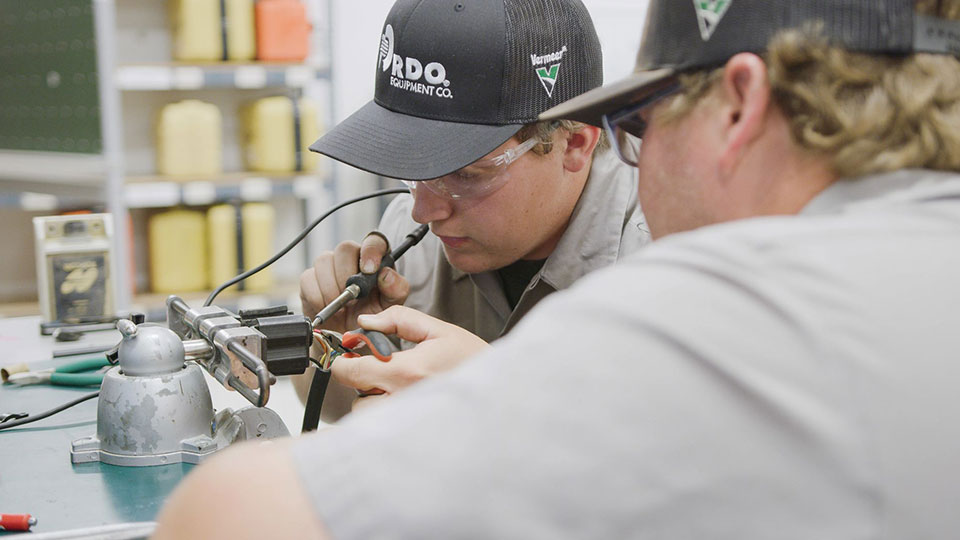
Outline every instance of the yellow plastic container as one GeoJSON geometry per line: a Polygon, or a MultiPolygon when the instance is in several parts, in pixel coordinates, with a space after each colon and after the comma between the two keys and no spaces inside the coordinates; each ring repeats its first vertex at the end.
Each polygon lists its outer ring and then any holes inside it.
{"type": "Polygon", "coordinates": [[[315,171],[320,157],[307,148],[320,136],[319,109],[313,101],[302,97],[296,101],[296,115],[294,107],[294,100],[285,96],[274,96],[260,99],[245,106],[242,111],[244,130],[245,157],[247,168],[254,171],[273,172],[315,171]],[[299,116],[299,134],[295,128],[294,116],[299,116]],[[299,148],[299,161],[297,154],[296,148],[299,148]],[[299,136],[299,143],[295,142],[299,136]]]}
{"type": "Polygon", "coordinates": [[[150,268],[152,291],[160,293],[179,293],[206,289],[207,279],[206,221],[203,212],[178,209],[152,215],[148,223],[148,233],[150,268]]]}
{"type": "Polygon", "coordinates": [[[219,108],[215,105],[196,100],[185,100],[180,102],[166,105],[158,115],[156,131],[157,159],[157,169],[160,174],[176,176],[193,176],[216,175],[222,173],[222,118],[219,108]]]}
{"type": "MultiPolygon", "coordinates": [[[[247,203],[239,207],[228,204],[217,205],[210,208],[207,214],[207,225],[210,260],[210,275],[209,288],[213,289],[241,272],[261,264],[274,254],[273,245],[275,222],[275,211],[271,204],[264,203],[247,203]],[[237,245],[243,245],[243,265],[238,264],[237,245]],[[240,222],[238,226],[238,209],[240,222]]],[[[271,289],[274,284],[272,268],[268,267],[244,281],[244,291],[262,291],[271,289]]]]}
{"type": "Polygon", "coordinates": [[[252,60],[256,56],[254,0],[224,0],[222,5],[220,0],[176,0],[171,3],[171,18],[174,30],[174,59],[188,61],[252,60]],[[221,13],[221,6],[225,8],[226,14],[221,13]],[[224,37],[226,41],[226,55],[224,49],[224,37]]]}

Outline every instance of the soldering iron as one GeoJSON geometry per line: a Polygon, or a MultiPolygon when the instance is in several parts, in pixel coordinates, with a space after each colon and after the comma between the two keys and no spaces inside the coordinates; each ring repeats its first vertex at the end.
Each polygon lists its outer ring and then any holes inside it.
{"type": "Polygon", "coordinates": [[[348,302],[367,297],[376,286],[377,278],[380,270],[386,267],[394,267],[396,261],[411,247],[420,242],[429,230],[429,225],[421,225],[407,235],[402,243],[390,253],[384,255],[378,269],[370,274],[358,273],[347,279],[345,289],[340,295],[322,309],[313,320],[312,325],[315,329],[345,306],[348,302]]]}

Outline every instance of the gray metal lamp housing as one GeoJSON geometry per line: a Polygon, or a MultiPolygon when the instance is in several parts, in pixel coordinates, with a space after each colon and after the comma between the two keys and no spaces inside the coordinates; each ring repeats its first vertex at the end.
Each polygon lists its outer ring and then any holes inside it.
{"type": "Polygon", "coordinates": [[[78,463],[101,461],[109,464],[125,466],[150,466],[181,462],[198,463],[210,455],[236,441],[251,438],[267,438],[289,435],[286,426],[274,411],[261,407],[249,407],[236,412],[226,408],[215,415],[210,394],[201,366],[189,359],[196,357],[210,357],[213,346],[200,340],[183,342],[177,334],[164,327],[148,324],[137,325],[127,320],[120,320],[117,325],[123,337],[119,347],[119,365],[105,373],[98,402],[97,435],[72,441],[71,462],[78,463]]]}

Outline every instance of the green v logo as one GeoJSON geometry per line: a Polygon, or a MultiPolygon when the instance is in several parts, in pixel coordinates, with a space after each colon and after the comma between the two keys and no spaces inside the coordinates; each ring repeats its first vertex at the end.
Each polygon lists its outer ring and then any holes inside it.
{"type": "Polygon", "coordinates": [[[552,97],[552,93],[555,86],[559,71],[560,63],[558,63],[550,66],[549,68],[543,67],[536,68],[536,72],[548,95],[548,97],[552,97]]]}
{"type": "Polygon", "coordinates": [[[708,41],[712,35],[720,21],[726,13],[733,0],[693,0],[701,34],[703,41],[708,41]]]}

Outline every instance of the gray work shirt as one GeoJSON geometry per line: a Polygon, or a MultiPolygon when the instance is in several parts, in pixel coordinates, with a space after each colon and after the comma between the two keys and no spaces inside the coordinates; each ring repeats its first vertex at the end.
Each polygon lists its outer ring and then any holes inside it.
{"type": "Polygon", "coordinates": [[[349,416],[338,428],[299,440],[292,457],[321,519],[336,538],[599,538],[954,539],[960,530],[960,183],[960,176],[926,171],[901,172],[836,183],[812,201],[801,216],[755,218],[672,236],[546,300],[493,348],[449,373],[426,380],[391,398],[390,403],[349,416]]]}
{"type": "MultiPolygon", "coordinates": [[[[610,265],[650,242],[650,235],[637,199],[637,169],[624,165],[611,150],[597,155],[593,161],[588,179],[566,230],[554,250],[532,280],[512,311],[496,271],[468,275],[451,266],[444,255],[441,241],[430,233],[397,262],[396,269],[410,281],[411,289],[405,305],[461,327],[489,342],[502,336],[539,302],[551,293],[568,288],[577,280],[592,271],[610,265]]],[[[411,217],[413,198],[401,195],[390,203],[378,227],[389,239],[391,246],[396,246],[418,225],[411,217]]],[[[356,394],[353,390],[331,381],[321,410],[324,422],[333,422],[347,413],[356,394]]]]}
{"type": "MultiPolygon", "coordinates": [[[[441,241],[430,233],[417,247],[410,250],[397,263],[397,270],[410,281],[411,291],[405,305],[464,328],[490,342],[505,334],[540,301],[551,293],[568,288],[580,278],[594,270],[608,266],[651,241],[649,232],[637,201],[637,169],[626,166],[610,150],[595,157],[583,192],[574,210],[567,228],[556,247],[527,287],[515,308],[511,310],[496,271],[468,275],[451,266],[444,255],[441,241]]],[[[398,245],[406,234],[418,225],[411,218],[413,199],[409,196],[402,196],[392,201],[381,220],[379,230],[388,236],[392,245],[398,245]]]]}

